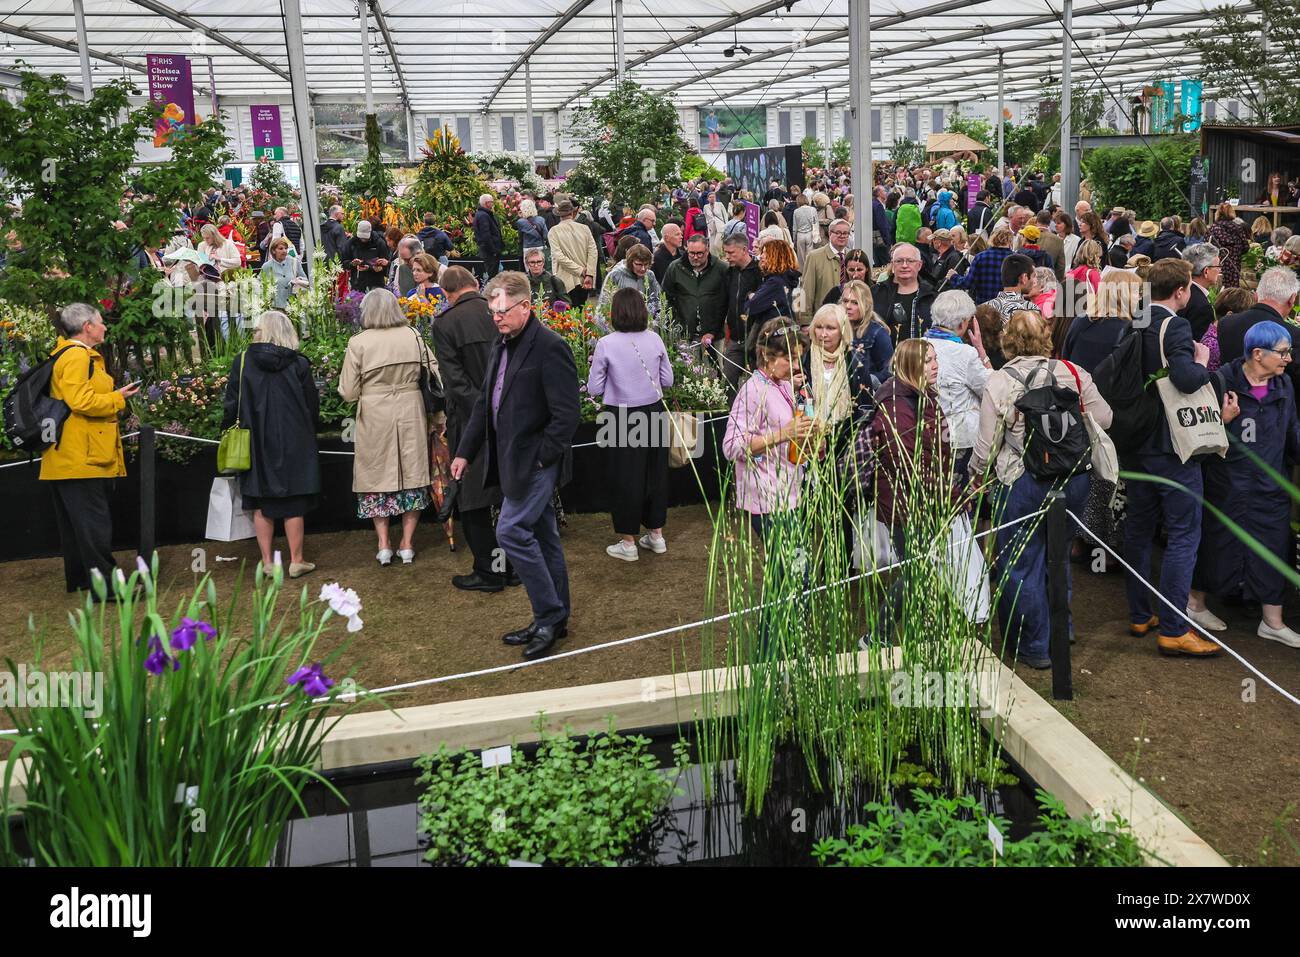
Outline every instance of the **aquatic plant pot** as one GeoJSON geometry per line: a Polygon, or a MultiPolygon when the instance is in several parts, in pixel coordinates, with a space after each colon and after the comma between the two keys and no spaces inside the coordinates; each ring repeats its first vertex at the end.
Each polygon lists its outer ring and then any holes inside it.
{"type": "MultiPolygon", "coordinates": [[[[340,722],[323,744],[323,769],[355,768],[383,762],[410,761],[445,744],[450,748],[484,748],[537,741],[539,713],[549,731],[568,726],[575,733],[595,733],[607,727],[611,717],[618,728],[689,727],[705,710],[707,701],[727,679],[726,670],[638,679],[351,715],[340,722]]],[[[1129,822],[1133,836],[1159,860],[1174,866],[1227,866],[1223,858],[1012,671],[988,655],[980,665],[994,674],[992,697],[980,701],[985,729],[995,729],[1007,758],[1039,786],[1061,800],[1073,818],[1120,815],[1129,822]]],[[[884,688],[895,672],[871,672],[869,653],[855,655],[862,688],[884,688]]]]}

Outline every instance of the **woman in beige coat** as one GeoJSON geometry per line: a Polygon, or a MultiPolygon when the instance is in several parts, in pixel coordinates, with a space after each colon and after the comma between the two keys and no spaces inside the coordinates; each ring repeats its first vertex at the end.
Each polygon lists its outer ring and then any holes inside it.
{"type": "Polygon", "coordinates": [[[353,491],[358,495],[358,518],[372,518],[377,533],[379,550],[376,556],[381,565],[390,565],[393,556],[389,536],[389,518],[402,515],[402,535],[398,553],[405,565],[414,561],[413,537],[420,512],[430,504],[430,457],[428,424],[419,384],[421,365],[437,376],[437,361],[417,330],[411,326],[393,294],[385,289],[372,289],[362,300],[361,319],[363,331],[350,340],[343,363],[338,390],[343,399],[357,402],[353,491]]]}

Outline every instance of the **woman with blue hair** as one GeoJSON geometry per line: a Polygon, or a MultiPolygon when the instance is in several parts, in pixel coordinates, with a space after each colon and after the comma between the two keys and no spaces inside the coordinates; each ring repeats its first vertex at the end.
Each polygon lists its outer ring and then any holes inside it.
{"type": "MultiPolygon", "coordinates": [[[[1300,431],[1292,383],[1285,372],[1292,360],[1292,334],[1281,324],[1266,320],[1251,327],[1244,337],[1244,354],[1215,373],[1212,379],[1225,395],[1223,419],[1231,442],[1226,458],[1210,457],[1204,466],[1204,499],[1285,563],[1290,563],[1290,496],[1268,470],[1285,475],[1291,465],[1300,461],[1300,431]]],[[[1189,604],[1190,617],[1207,629],[1226,630],[1226,624],[1205,607],[1205,592],[1221,597],[1232,595],[1262,605],[1258,636],[1300,649],[1300,634],[1285,625],[1281,615],[1286,582],[1282,574],[1256,554],[1207,507],[1189,604]]]]}

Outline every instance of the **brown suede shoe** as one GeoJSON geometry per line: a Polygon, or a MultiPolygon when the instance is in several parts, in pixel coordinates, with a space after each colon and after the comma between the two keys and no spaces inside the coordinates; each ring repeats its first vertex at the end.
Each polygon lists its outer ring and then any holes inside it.
{"type": "Polygon", "coordinates": [[[1154,628],[1158,627],[1159,621],[1158,616],[1153,616],[1144,624],[1130,623],[1129,628],[1131,634],[1138,637],[1144,637],[1154,628]]]}
{"type": "Polygon", "coordinates": [[[1157,640],[1158,650],[1164,655],[1185,655],[1203,657],[1217,655],[1221,650],[1220,646],[1210,641],[1204,640],[1190,630],[1181,636],[1171,637],[1160,635],[1157,640]]]}

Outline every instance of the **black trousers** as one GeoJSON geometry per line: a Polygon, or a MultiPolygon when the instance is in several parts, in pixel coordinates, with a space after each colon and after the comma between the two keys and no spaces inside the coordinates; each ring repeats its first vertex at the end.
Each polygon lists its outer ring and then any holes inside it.
{"type": "Polygon", "coordinates": [[[626,421],[629,427],[605,453],[609,462],[609,481],[613,496],[611,514],[614,531],[620,535],[637,535],[641,528],[661,528],[666,524],[668,492],[668,442],[670,433],[660,425],[668,417],[661,402],[650,405],[621,409],[607,406],[604,411],[615,417],[614,422],[626,421]]]}
{"type": "Polygon", "coordinates": [[[500,252],[493,255],[483,255],[483,259],[485,272],[485,281],[494,277],[500,269],[500,252]]]}
{"type": "Polygon", "coordinates": [[[586,302],[593,291],[579,285],[568,291],[566,295],[566,300],[572,307],[582,307],[586,302]]]}
{"type": "Polygon", "coordinates": [[[55,515],[59,530],[64,561],[65,583],[68,592],[91,588],[91,569],[98,569],[109,583],[116,567],[111,548],[112,529],[109,495],[111,479],[67,479],[48,482],[53,492],[55,515]]]}
{"type": "Polygon", "coordinates": [[[459,514],[464,535],[473,556],[473,570],[481,577],[494,583],[503,584],[512,570],[503,550],[499,548],[489,508],[485,507],[480,509],[462,510],[459,514]]]}

